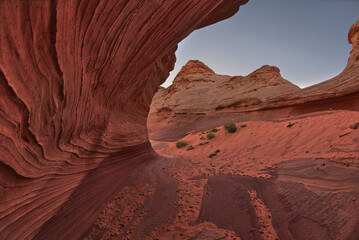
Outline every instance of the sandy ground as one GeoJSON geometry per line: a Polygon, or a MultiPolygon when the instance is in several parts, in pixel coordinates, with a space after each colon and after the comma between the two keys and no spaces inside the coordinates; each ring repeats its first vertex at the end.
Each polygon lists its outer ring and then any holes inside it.
{"type": "MultiPolygon", "coordinates": [[[[261,121],[236,123],[237,129],[236,133],[229,133],[221,126],[217,127],[214,139],[207,139],[207,135],[212,129],[202,132],[192,132],[179,141],[187,141],[187,146],[178,149],[175,142],[163,142],[153,141],[152,144],[157,152],[163,156],[177,158],[177,162],[167,170],[169,176],[178,181],[179,213],[174,223],[168,231],[181,231],[184,240],[198,231],[198,226],[191,228],[189,223],[195,223],[199,216],[208,181],[208,177],[215,176],[247,176],[266,179],[274,178],[270,170],[282,167],[281,163],[295,159],[310,159],[314,169],[324,168],[326,163],[332,163],[350,168],[359,168],[359,129],[351,129],[350,125],[359,121],[359,112],[349,111],[326,111],[289,118],[285,118],[272,121],[261,121]],[[193,150],[185,150],[190,145],[194,146],[193,150]],[[289,121],[296,124],[288,128],[289,121]],[[217,151],[217,155],[212,157],[208,156],[217,151]]],[[[254,207],[261,239],[279,239],[271,221],[271,213],[267,206],[258,198],[256,190],[250,190],[251,203],[254,207]]],[[[307,188],[314,189],[318,183],[303,179],[295,181],[304,184],[307,188]]],[[[229,239],[236,235],[227,231],[223,230],[229,239]]],[[[288,181],[284,175],[277,178],[288,181]]],[[[219,226],[212,226],[213,229],[219,226]]]]}
{"type": "Polygon", "coordinates": [[[222,125],[202,132],[191,132],[178,141],[186,141],[188,146],[176,148],[176,142],[160,141],[152,141],[152,146],[160,156],[138,164],[137,170],[125,178],[122,189],[111,202],[106,205],[93,227],[85,234],[84,239],[212,239],[262,239],[266,240],[283,239],[315,240],[342,239],[357,240],[359,235],[359,129],[351,129],[351,125],[359,122],[359,112],[351,111],[326,111],[292,117],[288,117],[269,121],[258,121],[236,122],[237,132],[228,134],[222,125]],[[207,132],[213,131],[216,137],[207,140],[207,132]],[[288,129],[288,123],[296,123],[288,129]],[[191,144],[194,149],[186,150],[191,144]]]}
{"type": "Polygon", "coordinates": [[[221,174],[247,175],[257,177],[270,177],[263,170],[283,161],[299,158],[326,158],[336,163],[352,165],[358,167],[359,162],[355,161],[359,156],[359,130],[351,129],[350,125],[359,121],[359,113],[352,111],[330,111],[305,115],[293,119],[287,118],[274,121],[261,121],[236,123],[237,133],[227,133],[222,126],[216,128],[218,131],[213,139],[207,139],[206,132],[211,131],[191,133],[178,141],[186,141],[188,145],[194,146],[193,150],[187,151],[185,147],[178,149],[175,142],[151,142],[155,149],[159,154],[167,156],[175,156],[179,158],[178,166],[181,172],[177,171],[187,177],[194,176],[211,176],[221,174]],[[217,149],[221,151],[216,156],[209,158],[210,153],[214,153],[217,149]],[[289,122],[297,124],[288,129],[289,122]],[[209,142],[203,146],[198,144],[209,142]]]}

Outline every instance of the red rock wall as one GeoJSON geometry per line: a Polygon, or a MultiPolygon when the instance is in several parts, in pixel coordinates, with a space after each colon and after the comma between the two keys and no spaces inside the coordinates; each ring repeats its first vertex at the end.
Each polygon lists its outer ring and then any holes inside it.
{"type": "Polygon", "coordinates": [[[0,239],[25,239],[29,238],[48,239],[73,239],[82,236],[95,220],[105,203],[111,199],[121,183],[121,179],[135,169],[137,164],[154,156],[147,138],[146,120],[151,100],[159,85],[165,80],[175,61],[174,52],[178,43],[195,29],[229,17],[238,10],[239,6],[248,0],[190,0],[186,1],[102,0],[65,0],[51,1],[5,0],[0,2],[0,170],[0,239]]]}

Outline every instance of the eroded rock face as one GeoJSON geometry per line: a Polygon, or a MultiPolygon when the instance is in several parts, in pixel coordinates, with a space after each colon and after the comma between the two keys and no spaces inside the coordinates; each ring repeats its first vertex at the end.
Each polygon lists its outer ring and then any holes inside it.
{"type": "Polygon", "coordinates": [[[191,60],[184,66],[175,78],[172,85],[166,89],[160,89],[154,98],[151,108],[150,115],[163,112],[171,112],[189,114],[201,114],[224,109],[245,109],[249,107],[265,105],[268,98],[300,90],[297,86],[282,78],[279,69],[273,66],[264,66],[257,70],[247,76],[237,76],[233,77],[226,75],[220,75],[216,73],[203,63],[197,60],[191,60]]]}
{"type": "Polygon", "coordinates": [[[359,92],[359,84],[357,80],[359,73],[359,19],[350,29],[348,36],[349,43],[352,44],[352,49],[347,66],[340,75],[334,78],[304,89],[301,89],[288,81],[283,79],[278,68],[273,66],[264,66],[245,77],[241,76],[230,77],[230,76],[216,74],[204,64],[199,61],[190,61],[183,67],[174,80],[173,84],[167,89],[162,89],[156,94],[151,107],[151,115],[166,108],[178,113],[208,112],[214,109],[220,110],[224,109],[228,110],[235,109],[238,111],[249,111],[279,107],[291,106],[315,101],[326,100],[359,92]]]}
{"type": "Polygon", "coordinates": [[[111,200],[121,186],[121,181],[143,161],[153,158],[154,154],[147,138],[146,120],[152,98],[158,87],[167,77],[175,62],[174,52],[177,44],[192,31],[233,15],[246,0],[139,1],[97,1],[93,0],[57,1],[15,1],[0,1],[0,169],[0,239],[54,239],[60,237],[66,239],[75,239],[83,235],[96,219],[104,204],[111,200]]]}
{"type": "Polygon", "coordinates": [[[353,51],[358,50],[359,44],[359,18],[356,23],[351,26],[348,36],[348,40],[350,44],[352,44],[353,51]]]}
{"type": "Polygon", "coordinates": [[[161,88],[155,96],[151,108],[148,122],[150,137],[155,140],[173,140],[184,135],[185,131],[198,130],[203,130],[207,127],[214,127],[235,119],[239,121],[253,119],[269,119],[275,116],[282,116],[334,109],[359,110],[359,20],[350,28],[348,39],[352,47],[346,68],[338,76],[318,84],[302,89],[294,85],[281,77],[279,68],[271,66],[264,66],[247,76],[238,76],[232,77],[224,75],[218,75],[209,70],[206,65],[191,61],[184,67],[175,79],[172,85],[168,89],[161,88]],[[168,138],[171,134],[173,138],[168,138]]]}

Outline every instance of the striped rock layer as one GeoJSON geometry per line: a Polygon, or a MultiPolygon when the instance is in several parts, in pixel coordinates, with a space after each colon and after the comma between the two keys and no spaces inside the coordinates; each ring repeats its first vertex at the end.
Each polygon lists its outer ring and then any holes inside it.
{"type": "Polygon", "coordinates": [[[232,16],[246,0],[190,0],[186,1],[142,0],[65,0],[53,1],[5,0],[0,2],[0,209],[0,239],[75,239],[86,235],[107,202],[111,201],[121,187],[124,180],[143,163],[156,157],[147,138],[146,120],[153,95],[174,67],[176,45],[194,30],[232,16]]]}

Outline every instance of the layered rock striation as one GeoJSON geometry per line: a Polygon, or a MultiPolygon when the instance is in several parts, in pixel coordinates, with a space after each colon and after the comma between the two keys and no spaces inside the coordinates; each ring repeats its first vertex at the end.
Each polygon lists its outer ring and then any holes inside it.
{"type": "Polygon", "coordinates": [[[161,88],[155,96],[151,108],[151,114],[160,113],[164,111],[170,112],[190,114],[197,114],[226,109],[230,110],[252,108],[255,106],[265,106],[268,99],[288,93],[300,90],[299,87],[282,78],[280,71],[277,67],[271,66],[262,66],[261,68],[246,76],[237,76],[233,77],[226,75],[221,75],[217,74],[207,66],[198,60],[191,60],[185,65],[174,79],[173,84],[166,89],[161,88]]]}
{"type": "Polygon", "coordinates": [[[238,11],[240,5],[245,4],[248,0],[170,1],[81,0],[69,1],[15,1],[0,1],[0,183],[0,239],[75,239],[81,237],[96,220],[103,207],[119,190],[124,179],[141,163],[155,157],[147,138],[146,121],[152,97],[173,68],[177,43],[196,29],[229,17],[238,11]]]}

